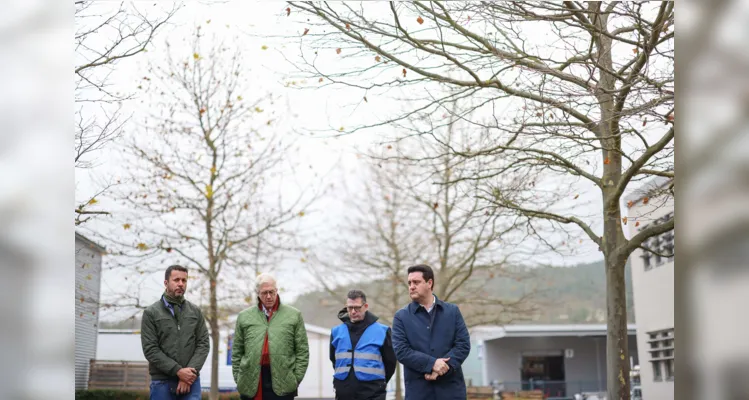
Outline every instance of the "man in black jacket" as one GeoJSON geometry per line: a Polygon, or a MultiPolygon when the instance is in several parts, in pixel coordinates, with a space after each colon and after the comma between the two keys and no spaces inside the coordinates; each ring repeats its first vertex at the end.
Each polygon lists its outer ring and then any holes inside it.
{"type": "Polygon", "coordinates": [[[367,311],[366,295],[361,290],[352,290],[347,294],[346,307],[339,312],[338,317],[343,323],[333,328],[331,332],[330,357],[334,370],[334,385],[337,400],[386,400],[386,386],[396,369],[396,360],[391,340],[391,331],[389,327],[378,322],[378,317],[367,311]]]}

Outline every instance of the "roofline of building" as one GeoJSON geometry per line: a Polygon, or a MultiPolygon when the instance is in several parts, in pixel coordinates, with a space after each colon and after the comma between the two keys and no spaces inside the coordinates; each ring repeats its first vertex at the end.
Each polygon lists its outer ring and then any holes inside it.
{"type": "Polygon", "coordinates": [[[331,331],[332,330],[321,327],[315,325],[307,324],[305,322],[305,327],[307,331],[315,333],[326,336],[330,336],[331,335],[331,331]]]}
{"type": "Polygon", "coordinates": [[[87,244],[92,248],[96,250],[101,254],[107,253],[106,252],[106,248],[103,246],[99,244],[88,238],[76,231],[75,234],[76,239],[79,239],[87,244]]]}
{"type": "Polygon", "coordinates": [[[649,179],[643,183],[622,199],[626,202],[630,202],[636,203],[646,197],[649,197],[651,192],[657,189],[661,189],[669,184],[674,181],[674,178],[670,178],[661,176],[654,176],[653,178],[649,179]]]}
{"type": "MultiPolygon", "coordinates": [[[[511,337],[568,337],[605,336],[607,332],[607,324],[549,324],[547,325],[507,325],[503,327],[498,327],[496,334],[487,337],[484,341],[494,340],[511,337]]],[[[636,335],[636,324],[627,324],[628,335],[636,335]]]]}

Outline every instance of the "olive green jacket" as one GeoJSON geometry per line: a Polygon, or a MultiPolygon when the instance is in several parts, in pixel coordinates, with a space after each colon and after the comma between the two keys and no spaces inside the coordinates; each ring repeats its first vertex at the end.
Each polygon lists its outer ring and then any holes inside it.
{"type": "Polygon", "coordinates": [[[144,356],[148,361],[151,380],[162,380],[175,377],[180,368],[191,367],[200,372],[207,357],[210,348],[209,335],[202,312],[197,306],[190,302],[185,300],[178,320],[171,313],[164,303],[161,298],[145,309],[142,319],[141,330],[141,339],[144,356]]]}
{"type": "Polygon", "coordinates": [[[232,355],[232,371],[239,393],[251,397],[256,394],[260,377],[260,363],[265,336],[267,331],[268,338],[271,374],[273,390],[278,396],[287,395],[296,391],[306,372],[309,361],[309,350],[305,326],[300,310],[281,303],[269,321],[263,311],[257,306],[246,309],[240,313],[237,319],[233,340],[232,355]]]}

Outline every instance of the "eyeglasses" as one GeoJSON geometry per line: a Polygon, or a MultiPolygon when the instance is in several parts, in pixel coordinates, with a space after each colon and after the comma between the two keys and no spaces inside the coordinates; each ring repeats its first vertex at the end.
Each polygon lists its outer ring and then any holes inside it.
{"type": "Polygon", "coordinates": [[[275,296],[277,292],[276,290],[272,290],[268,291],[264,291],[259,293],[260,296],[263,297],[275,296]]]}
{"type": "Polygon", "coordinates": [[[360,305],[362,306],[346,306],[347,311],[351,312],[352,311],[361,312],[361,311],[364,306],[365,305],[360,305]]]}

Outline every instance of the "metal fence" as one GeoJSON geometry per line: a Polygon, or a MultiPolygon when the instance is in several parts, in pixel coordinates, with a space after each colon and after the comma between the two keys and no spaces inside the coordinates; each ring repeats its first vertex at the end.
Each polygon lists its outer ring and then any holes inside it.
{"type": "Polygon", "coordinates": [[[575,394],[587,392],[603,392],[604,390],[601,384],[596,381],[570,381],[532,380],[530,381],[508,381],[495,384],[494,387],[501,392],[510,392],[538,390],[542,391],[546,399],[572,399],[575,394]]]}
{"type": "Polygon", "coordinates": [[[150,377],[148,369],[148,363],[144,362],[122,361],[111,361],[91,360],[88,389],[111,389],[134,390],[148,390],[150,383],[150,377]]]}

